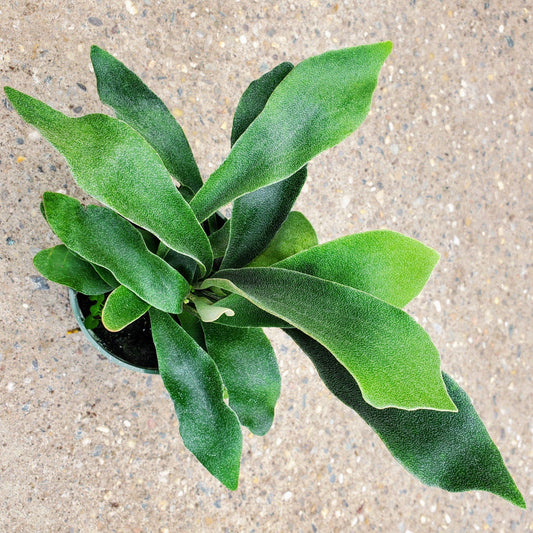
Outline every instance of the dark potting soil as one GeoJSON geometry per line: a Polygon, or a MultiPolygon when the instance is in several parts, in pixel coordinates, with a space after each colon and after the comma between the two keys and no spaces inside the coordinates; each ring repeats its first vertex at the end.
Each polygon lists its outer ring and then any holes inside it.
{"type": "MultiPolygon", "coordinates": [[[[144,314],[141,318],[117,332],[111,332],[104,328],[101,322],[97,327],[92,330],[98,338],[100,344],[108,351],[120,359],[133,365],[149,369],[158,369],[156,352],[151,333],[151,328],[148,314],[144,314]]],[[[90,300],[88,296],[78,293],[77,298],[83,317],[90,315],[90,307],[95,303],[90,300]]]]}

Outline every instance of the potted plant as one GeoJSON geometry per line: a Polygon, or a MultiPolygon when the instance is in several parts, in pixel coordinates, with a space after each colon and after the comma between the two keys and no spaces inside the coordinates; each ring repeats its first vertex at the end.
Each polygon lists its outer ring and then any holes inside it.
{"type": "Polygon", "coordinates": [[[525,504],[500,455],[465,392],[441,370],[439,355],[428,334],[402,308],[421,291],[438,259],[438,253],[416,240],[391,231],[368,231],[319,244],[310,222],[292,207],[307,177],[306,163],[317,154],[343,140],[361,124],[368,112],[381,67],[391,50],[390,41],[323,53],[297,64],[283,63],[249,85],[236,108],[229,155],[204,184],[182,129],[160,99],[137,76],[104,50],[93,46],[91,54],[101,100],[115,110],[116,118],[98,113],[73,119],[14,89],[4,88],[14,108],[64,155],[79,186],[100,204],[84,206],[76,199],[58,193],[44,192],[41,211],[62,244],[36,254],[34,264],[45,277],[75,290],[83,312],[82,324],[107,329],[112,339],[128,329],[144,330],[133,344],[150,346],[157,361],[151,371],[158,371],[174,403],[183,443],[211,473],[231,490],[237,488],[242,441],[241,424],[260,436],[270,429],[281,381],[274,352],[261,328],[281,327],[308,355],[328,389],[372,426],[396,459],[423,482],[449,491],[488,490],[523,508],[525,504]],[[229,221],[218,210],[232,201],[234,206],[229,221]]]}

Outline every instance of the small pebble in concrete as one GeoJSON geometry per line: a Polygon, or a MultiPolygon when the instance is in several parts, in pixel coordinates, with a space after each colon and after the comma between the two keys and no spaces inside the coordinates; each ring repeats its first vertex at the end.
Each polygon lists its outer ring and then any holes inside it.
{"type": "Polygon", "coordinates": [[[34,275],[36,276],[31,276],[31,281],[35,284],[37,289],[40,290],[49,290],[50,288],[47,279],[41,276],[38,276],[34,275]]]}

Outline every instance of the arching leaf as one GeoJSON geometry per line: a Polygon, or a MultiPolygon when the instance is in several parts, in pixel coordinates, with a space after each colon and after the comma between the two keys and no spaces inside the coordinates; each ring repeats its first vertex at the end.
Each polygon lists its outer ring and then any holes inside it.
{"type": "Polygon", "coordinates": [[[370,108],[371,98],[376,85],[379,72],[392,47],[390,41],[328,52],[305,60],[296,66],[274,90],[263,110],[236,142],[226,160],[210,177],[191,201],[191,205],[199,220],[203,221],[219,208],[245,194],[287,178],[299,170],[316,155],[340,142],[354,131],[362,123],[370,108]]]}
{"type": "Polygon", "coordinates": [[[182,303],[191,288],[186,280],[163,260],[148,250],[142,236],[130,223],[109,208],[92,205],[83,207],[79,201],[59,193],[44,192],[43,199],[47,220],[54,232],[63,242],[70,249],[88,261],[107,268],[119,282],[150,304],[162,310],[174,313],[181,313],[182,303]]]}
{"type": "Polygon", "coordinates": [[[185,445],[207,469],[214,476],[227,487],[233,490],[237,489],[242,445],[242,435],[237,415],[224,403],[222,381],[215,363],[203,349],[167,314],[152,308],[150,314],[152,333],[157,354],[159,371],[164,384],[172,399],[179,422],[179,430],[185,445]]]}
{"type": "Polygon", "coordinates": [[[70,287],[76,291],[86,295],[93,295],[102,294],[108,292],[112,289],[99,275],[90,263],[71,251],[64,245],[57,245],[57,246],[38,252],[34,257],[33,261],[34,265],[41,274],[51,281],[70,287]]]}
{"type": "Polygon", "coordinates": [[[328,389],[344,403],[355,411],[373,428],[395,458],[410,472],[426,484],[454,492],[472,490],[489,491],[506,499],[518,506],[525,508],[525,502],[505,466],[501,456],[464,390],[448,375],[442,374],[449,395],[458,409],[456,413],[431,410],[409,411],[391,408],[387,409],[377,409],[365,402],[357,382],[329,351],[308,336],[295,329],[285,330],[309,357],[328,389]]]}
{"type": "Polygon", "coordinates": [[[151,145],[159,155],[168,170],[181,184],[185,185],[195,192],[202,186],[202,179],[188,142],[182,128],[159,97],[147,87],[138,76],[110,54],[97,46],[91,46],[91,59],[97,81],[98,92],[101,100],[115,110],[117,117],[127,123],[140,133],[151,145]]]}
{"type": "Polygon", "coordinates": [[[204,272],[210,271],[212,263],[212,254],[208,239],[188,204],[177,190],[170,175],[156,152],[138,132],[120,120],[101,114],[88,115],[78,118],[70,118],[55,110],[40,101],[6,86],[5,91],[11,103],[24,120],[38,129],[65,157],[76,181],[82,189],[129,220],[151,232],[172,249],[193,258],[204,272]]]}
{"type": "Polygon", "coordinates": [[[141,317],[148,311],[151,306],[140,298],[130,290],[122,285],[114,290],[107,298],[101,316],[104,327],[110,331],[116,332],[122,329],[141,317]]]}
{"type": "Polygon", "coordinates": [[[233,328],[214,323],[202,323],[209,355],[213,358],[221,375],[229,397],[229,404],[239,418],[241,424],[249,428],[252,433],[259,435],[265,435],[270,428],[274,417],[274,408],[280,394],[281,380],[276,358],[270,342],[261,329],[257,328],[233,328]]]}
{"type": "Polygon", "coordinates": [[[446,391],[440,371],[440,357],[429,336],[410,316],[400,309],[361,291],[339,284],[297,272],[274,267],[225,270],[217,273],[215,278],[207,279],[201,287],[215,286],[241,295],[263,310],[280,318],[309,335],[330,350],[334,355],[349,371],[358,383],[366,401],[377,408],[396,407],[404,409],[419,409],[424,408],[454,411],[455,407],[446,391]]]}

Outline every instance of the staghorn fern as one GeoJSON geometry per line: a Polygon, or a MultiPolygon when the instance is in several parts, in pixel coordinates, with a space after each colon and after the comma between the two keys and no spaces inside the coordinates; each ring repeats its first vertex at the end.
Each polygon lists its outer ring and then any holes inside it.
{"type": "Polygon", "coordinates": [[[102,204],[84,207],[74,198],[49,191],[43,195],[42,213],[63,244],[38,253],[33,260],[37,269],[49,279],[89,295],[106,295],[101,317],[104,327],[117,332],[148,312],[162,380],[173,400],[184,444],[212,474],[231,490],[237,488],[242,444],[241,424],[259,436],[269,431],[280,392],[280,377],[274,352],[261,327],[282,327],[311,359],[325,385],[374,429],[396,459],[422,482],[450,491],[483,490],[492,492],[524,508],[525,503],[466,393],[440,367],[440,357],[427,333],[401,309],[421,291],[437,261],[438,253],[417,241],[392,231],[371,231],[348,236],[320,245],[307,218],[291,209],[307,177],[306,163],[320,152],[340,142],[360,126],[369,111],[380,68],[392,49],[390,41],[328,52],[294,65],[284,62],[248,86],[236,110],[231,138],[232,148],[224,163],[203,183],[185,134],[161,100],[132,72],[106,51],[93,46],[91,54],[101,100],[114,109],[117,118],[96,114],[71,119],[31,97],[6,86],[6,95],[22,118],[35,127],[64,155],[78,185],[102,204]],[[217,210],[233,201],[232,217],[228,221],[217,210]]]}

